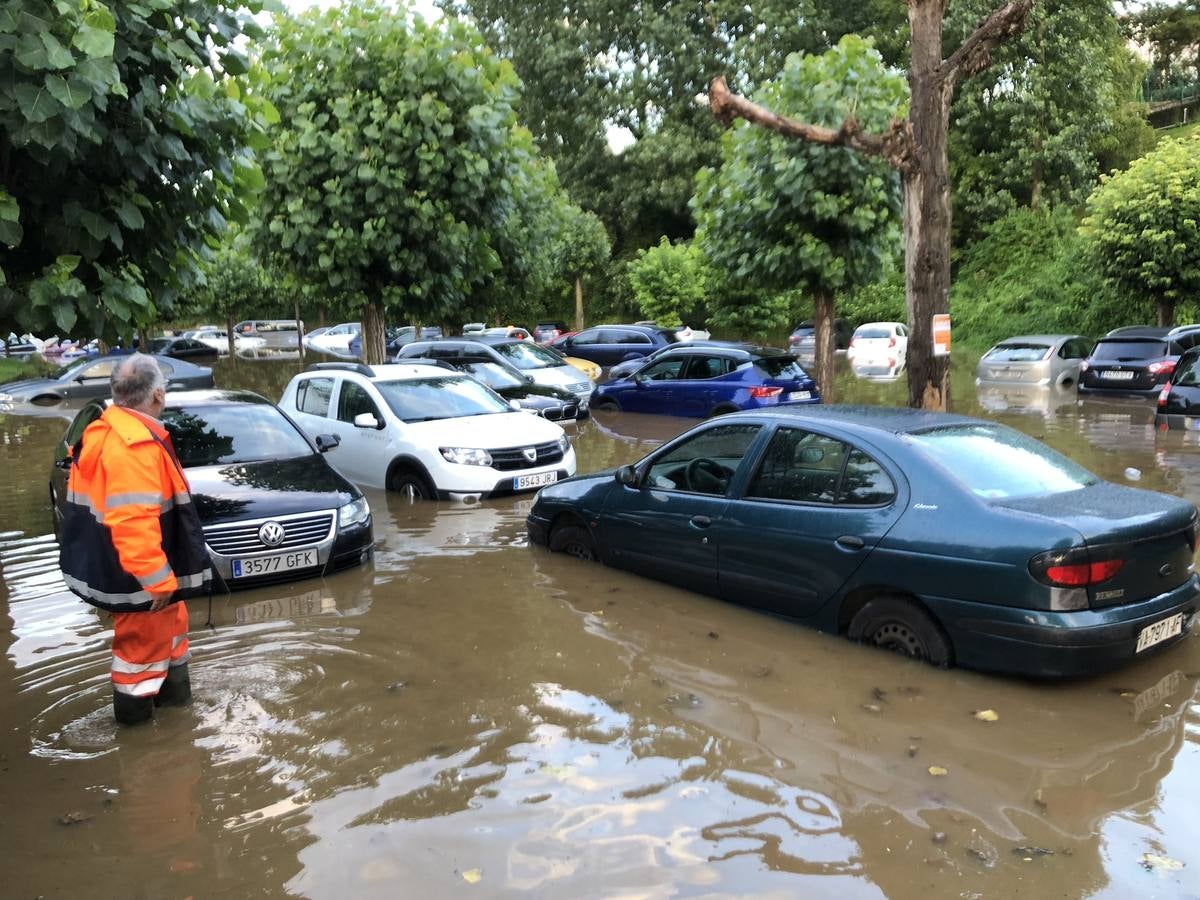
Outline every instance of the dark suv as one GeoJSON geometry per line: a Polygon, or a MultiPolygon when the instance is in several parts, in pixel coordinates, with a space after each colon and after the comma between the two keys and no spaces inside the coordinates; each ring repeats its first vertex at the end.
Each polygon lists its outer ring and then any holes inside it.
{"type": "Polygon", "coordinates": [[[533,337],[535,341],[540,344],[546,344],[553,341],[570,330],[566,324],[560,321],[538,322],[533,331],[533,337]]]}
{"type": "Polygon", "coordinates": [[[1184,326],[1172,329],[1142,326],[1130,326],[1111,331],[1097,342],[1088,358],[1081,363],[1078,389],[1081,394],[1119,394],[1155,397],[1170,380],[1179,358],[1187,349],[1200,344],[1200,326],[1184,326]]]}
{"type": "Polygon", "coordinates": [[[677,341],[673,330],[654,326],[622,325],[605,325],[586,329],[576,334],[561,337],[552,342],[551,346],[568,356],[586,359],[601,366],[608,367],[624,361],[648,356],[659,349],[677,341]]]}
{"type": "MultiPolygon", "coordinates": [[[[814,320],[805,320],[796,327],[788,339],[788,350],[795,355],[811,356],[815,355],[815,332],[816,326],[814,320]]],[[[835,318],[834,325],[835,350],[846,350],[849,345],[854,329],[850,322],[841,318],[835,318]]]]}

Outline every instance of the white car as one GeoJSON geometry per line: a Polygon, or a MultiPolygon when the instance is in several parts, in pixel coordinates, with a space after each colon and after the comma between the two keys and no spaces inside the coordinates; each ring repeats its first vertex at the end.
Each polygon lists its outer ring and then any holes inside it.
{"type": "MultiPolygon", "coordinates": [[[[196,340],[216,350],[222,354],[228,353],[228,333],[223,329],[212,327],[207,327],[185,332],[182,336],[196,340]]],[[[235,352],[245,350],[259,349],[265,345],[265,340],[258,337],[246,337],[234,333],[234,346],[235,352]]]]}
{"type": "Polygon", "coordinates": [[[847,359],[853,367],[856,362],[892,368],[903,367],[907,354],[908,328],[903,323],[893,322],[874,322],[861,325],[854,331],[847,350],[847,359]]]}
{"type": "Polygon", "coordinates": [[[427,365],[390,364],[371,367],[355,363],[319,363],[291,379],[279,403],[308,436],[335,433],[342,441],[329,460],[343,475],[358,484],[395,490],[411,499],[460,499],[507,495],[534,490],[575,474],[576,454],[561,427],[538,416],[516,410],[489,388],[464,374],[433,369],[427,365]]]}
{"type": "Polygon", "coordinates": [[[361,323],[343,323],[329,328],[318,336],[306,335],[304,343],[314,349],[348,354],[351,341],[361,333],[361,323]]]}

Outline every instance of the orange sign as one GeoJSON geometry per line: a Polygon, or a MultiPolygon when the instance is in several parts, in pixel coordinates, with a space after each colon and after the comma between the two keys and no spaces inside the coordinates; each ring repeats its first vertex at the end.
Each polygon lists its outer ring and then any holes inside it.
{"type": "Polygon", "coordinates": [[[951,322],[949,314],[935,314],[932,321],[933,356],[949,356],[951,349],[951,322]]]}

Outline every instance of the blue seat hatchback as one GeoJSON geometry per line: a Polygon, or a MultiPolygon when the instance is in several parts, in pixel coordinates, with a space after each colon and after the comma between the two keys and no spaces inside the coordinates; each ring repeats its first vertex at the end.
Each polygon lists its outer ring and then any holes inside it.
{"type": "Polygon", "coordinates": [[[791,355],[779,350],[741,345],[718,346],[681,344],[662,351],[631,375],[606,382],[592,390],[591,408],[702,418],[736,411],[778,406],[782,403],[820,403],[820,395],[817,385],[791,355]]]}
{"type": "Polygon", "coordinates": [[[633,465],[558,482],[539,491],[527,521],[530,543],[622,568],[762,610],[930,663],[1038,677],[1084,676],[1115,668],[1187,639],[1200,595],[1195,566],[1196,508],[1179,498],[1106,482],[1038,441],[1001,424],[959,416],[879,407],[785,406],[772,410],[741,412],[699,424],[633,465]]]}

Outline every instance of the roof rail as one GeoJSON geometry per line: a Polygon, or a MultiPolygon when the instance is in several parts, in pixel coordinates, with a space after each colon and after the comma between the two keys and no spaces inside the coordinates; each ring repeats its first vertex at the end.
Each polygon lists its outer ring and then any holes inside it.
{"type": "Polygon", "coordinates": [[[362,363],[348,362],[320,362],[311,364],[306,371],[338,370],[355,372],[373,379],[376,375],[375,371],[369,366],[362,363]]]}

